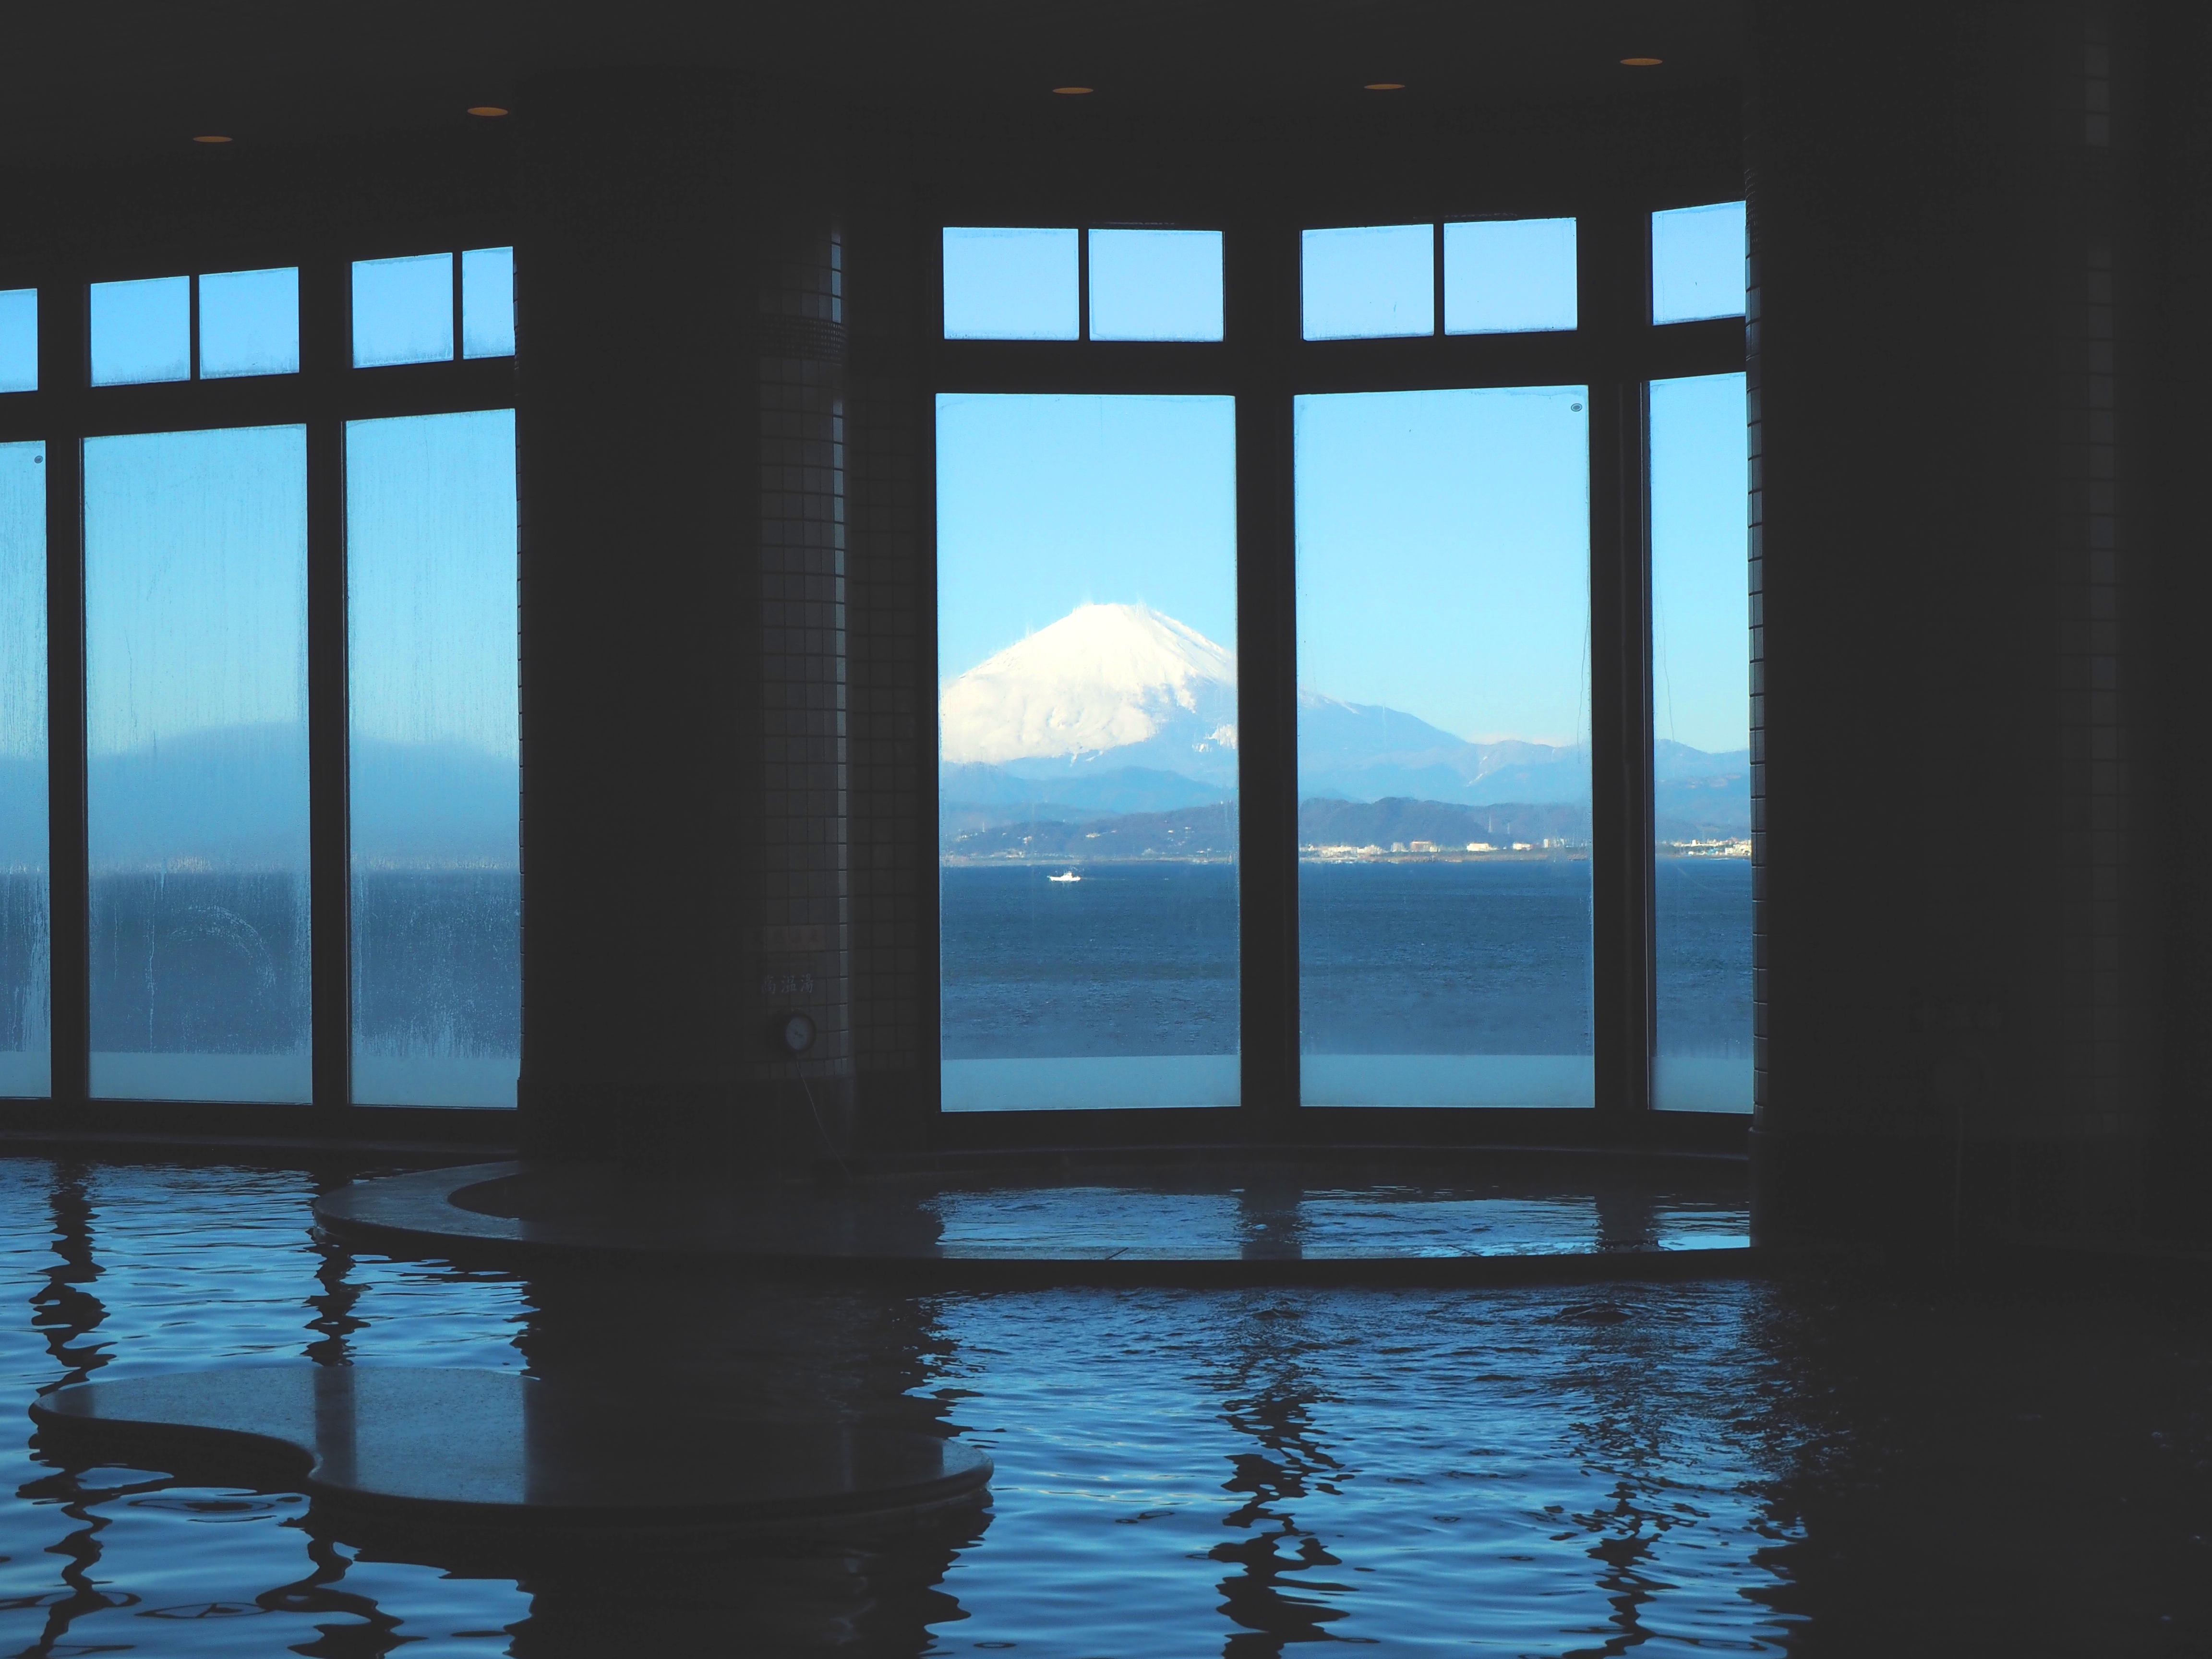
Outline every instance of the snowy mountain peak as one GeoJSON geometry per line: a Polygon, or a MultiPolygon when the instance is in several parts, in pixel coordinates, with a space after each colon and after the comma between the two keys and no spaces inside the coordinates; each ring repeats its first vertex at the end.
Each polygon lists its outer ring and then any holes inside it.
{"type": "Polygon", "coordinates": [[[945,763],[1003,764],[1012,761],[1064,758],[1073,764],[1108,751],[1155,744],[1164,752],[1144,758],[1152,763],[1182,761],[1183,769],[1234,761],[1237,663],[1233,653],[1170,617],[1140,605],[1089,604],[998,653],[945,685],[940,696],[941,757],[945,763]]]}

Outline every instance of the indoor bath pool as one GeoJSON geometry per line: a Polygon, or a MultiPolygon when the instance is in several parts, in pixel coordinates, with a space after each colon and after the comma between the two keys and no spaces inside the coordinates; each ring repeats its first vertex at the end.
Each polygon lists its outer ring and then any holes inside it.
{"type": "Polygon", "coordinates": [[[1804,1276],[1485,1291],[1130,1289],[914,1295],[568,1265],[515,1274],[353,1254],[312,1232],[311,1200],[357,1171],[0,1161],[0,1356],[15,1413],[0,1546],[0,1653],[376,1656],[1021,1653],[1127,1659],[1275,1654],[1297,1641],[1348,1640],[1392,1653],[2196,1653],[2212,1644],[2212,1335],[2192,1292],[2082,1283],[2068,1291],[1804,1276]],[[601,1378],[636,1399],[705,1398],[735,1423],[865,1418],[962,1437],[996,1460],[989,1503],[902,1531],[738,1542],[566,1542],[532,1556],[490,1540],[349,1537],[286,1492],[179,1484],[158,1468],[64,1467],[33,1443],[25,1406],[50,1385],[220,1365],[470,1366],[601,1378]]]}

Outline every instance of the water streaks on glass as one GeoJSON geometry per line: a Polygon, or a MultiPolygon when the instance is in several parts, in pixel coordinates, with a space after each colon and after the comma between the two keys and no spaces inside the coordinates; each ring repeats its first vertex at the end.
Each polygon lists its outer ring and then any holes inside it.
{"type": "Polygon", "coordinates": [[[1229,1104],[1239,1098],[1234,411],[1228,398],[945,396],[939,399],[939,836],[944,1096],[946,1109],[1229,1104]]]}
{"type": "Polygon", "coordinates": [[[1302,1098],[1308,1104],[1585,1106],[1592,1103],[1587,423],[1580,387],[1309,395],[1296,404],[1302,1098]]]}
{"type": "Polygon", "coordinates": [[[88,815],[90,841],[92,1093],[104,1097],[303,1102],[310,1097],[305,428],[295,426],[94,438],[83,443],[88,815]]]}
{"type": "Polygon", "coordinates": [[[1748,1111],[1752,1109],[1752,848],[1749,790],[1745,376],[1732,374],[1653,381],[1650,391],[1656,1037],[1653,1103],[1662,1109],[1748,1111]]]}
{"type": "Polygon", "coordinates": [[[46,526],[46,447],[40,442],[0,443],[0,1097],[44,1097],[50,1090],[50,930],[46,526]]]}
{"type": "Polygon", "coordinates": [[[520,1041],[520,908],[514,418],[510,410],[349,422],[346,437],[354,1100],[365,1104],[513,1106],[520,1041]]]}

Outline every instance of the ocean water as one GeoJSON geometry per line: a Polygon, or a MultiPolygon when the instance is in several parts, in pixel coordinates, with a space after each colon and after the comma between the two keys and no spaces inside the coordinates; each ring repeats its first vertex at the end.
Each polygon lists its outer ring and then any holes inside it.
{"type": "MultiPolygon", "coordinates": [[[[1237,890],[1234,864],[1158,861],[1058,866],[1014,863],[945,866],[940,875],[943,1034],[948,1109],[1234,1103],[1237,1045],[1237,890]],[[1052,882],[1066,867],[1083,876],[1078,883],[1052,882]]],[[[1590,1102],[1590,864],[1583,858],[1308,864],[1300,865],[1301,1034],[1307,1099],[1325,1103],[1584,1105],[1590,1102]]],[[[1747,1110],[1750,1105],[1751,865],[1742,859],[1668,859],[1656,864],[1656,988],[1661,1105],[1747,1110]]]]}
{"type": "Polygon", "coordinates": [[[914,1297],[578,1269],[533,1277],[357,1255],[312,1237],[310,1197],[340,1172],[69,1164],[0,1159],[0,1370],[17,1429],[0,1437],[0,1652],[32,1655],[589,1656],[1030,1654],[1076,1659],[1269,1659],[1309,1640],[1346,1640],[1382,1653],[2197,1655],[2212,1646],[2212,1332],[2200,1292],[2156,1292],[2134,1276],[2076,1287],[1832,1279],[1476,1292],[1093,1291],[914,1297]],[[539,1565],[451,1546],[366,1547],[328,1531],[296,1494],[180,1485],[157,1469],[63,1468],[34,1447],[21,1408],[39,1388],[83,1378],[272,1361],[599,1370],[641,1391],[709,1388],[735,1418],[801,1411],[874,1414],[983,1445],[999,1466],[988,1509],[922,1530],[708,1549],[597,1547],[539,1565]]]}
{"type": "MultiPolygon", "coordinates": [[[[105,1097],[300,1102],[312,1094],[309,951],[314,924],[305,880],[288,874],[173,872],[106,876],[94,883],[91,932],[92,1091],[105,1097]]],[[[355,1097],[365,1104],[513,1106],[520,1045],[520,874],[510,868],[360,871],[352,883],[355,1097]]],[[[0,993],[22,996],[21,982],[45,966],[17,951],[12,988],[5,929],[0,929],[0,993]]]]}

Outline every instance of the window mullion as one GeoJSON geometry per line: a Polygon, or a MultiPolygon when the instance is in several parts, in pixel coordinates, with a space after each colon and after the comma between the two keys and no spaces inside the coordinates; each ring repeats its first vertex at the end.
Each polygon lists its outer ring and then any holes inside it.
{"type": "Polygon", "coordinates": [[[1647,1109],[1650,1100],[1652,817],[1646,392],[1642,382],[1607,380],[1590,386],[1592,884],[1595,1098],[1599,1110],[1627,1113],[1647,1109]]]}
{"type": "Polygon", "coordinates": [[[343,463],[345,424],[339,408],[339,393],[350,357],[346,264],[318,260],[302,268],[301,360],[313,411],[307,424],[308,647],[312,962],[313,1098],[319,1112],[333,1113],[350,1101],[350,910],[346,586],[343,463]]]}
{"type": "Polygon", "coordinates": [[[61,276],[40,284],[40,391],[35,395],[49,424],[46,453],[49,767],[49,950],[52,1098],[58,1109],[82,1111],[89,1092],[89,896],[86,781],[82,392],[87,373],[86,285],[61,276]]]}
{"type": "Polygon", "coordinates": [[[1297,229],[1263,223],[1231,229],[1224,239],[1224,336],[1231,351],[1237,395],[1237,514],[1240,843],[1239,860],[1241,1101],[1252,1121],[1284,1133],[1298,1101],[1298,907],[1293,399],[1285,374],[1299,332],[1297,229]]]}

